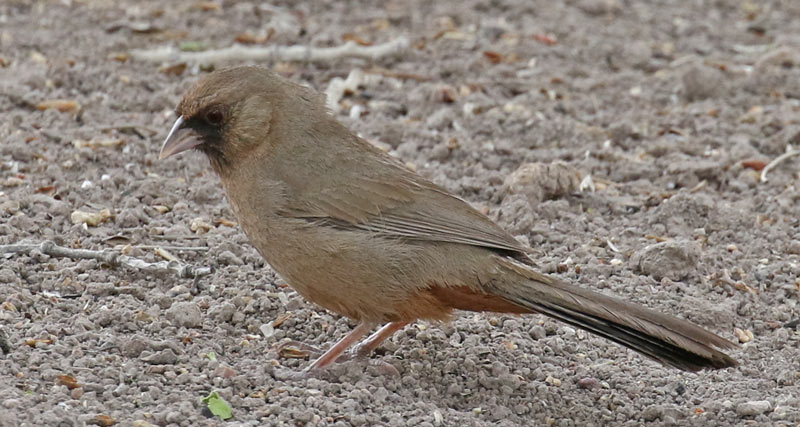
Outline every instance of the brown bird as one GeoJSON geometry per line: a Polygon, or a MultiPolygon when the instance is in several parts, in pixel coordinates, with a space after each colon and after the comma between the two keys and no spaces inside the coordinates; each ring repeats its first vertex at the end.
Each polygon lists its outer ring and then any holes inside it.
{"type": "Polygon", "coordinates": [[[414,173],[340,124],[325,108],[324,96],[263,68],[246,66],[215,72],[201,79],[185,96],[176,109],[179,116],[161,149],[161,159],[192,148],[204,152],[219,175],[244,232],[266,261],[301,295],[324,308],[359,321],[358,326],[308,367],[315,370],[335,362],[341,354],[379,324],[386,324],[357,347],[356,355],[367,355],[395,332],[414,320],[446,321],[454,310],[508,313],[541,313],[614,341],[662,363],[687,371],[736,366],[736,361],[716,348],[736,348],[735,344],[689,322],[589,290],[535,271],[527,248],[483,214],[443,188],[414,173]]]}

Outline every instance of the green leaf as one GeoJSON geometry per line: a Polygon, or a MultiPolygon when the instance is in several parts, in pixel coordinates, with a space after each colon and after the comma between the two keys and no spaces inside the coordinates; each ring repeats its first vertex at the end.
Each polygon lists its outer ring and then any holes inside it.
{"type": "Polygon", "coordinates": [[[229,403],[220,396],[217,391],[212,391],[208,396],[203,399],[203,403],[205,403],[212,414],[219,417],[223,420],[229,419],[233,417],[232,413],[232,409],[229,403]]]}
{"type": "Polygon", "coordinates": [[[217,361],[216,353],[212,351],[207,354],[208,359],[212,361],[217,361]]]}
{"type": "Polygon", "coordinates": [[[181,51],[190,52],[194,52],[203,51],[207,49],[205,43],[198,41],[187,41],[180,43],[179,48],[181,51]]]}

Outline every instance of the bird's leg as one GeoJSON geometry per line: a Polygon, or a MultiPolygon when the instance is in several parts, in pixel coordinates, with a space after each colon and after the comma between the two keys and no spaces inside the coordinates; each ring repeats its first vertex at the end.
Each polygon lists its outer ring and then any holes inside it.
{"type": "Polygon", "coordinates": [[[305,369],[306,372],[320,370],[330,365],[336,361],[342,353],[359,340],[373,328],[374,324],[365,322],[360,322],[350,333],[340,340],[305,369]]]}
{"type": "Polygon", "coordinates": [[[353,348],[353,354],[357,357],[366,357],[373,351],[386,339],[392,336],[396,332],[402,329],[411,322],[405,321],[401,321],[399,322],[392,322],[385,325],[366,339],[353,348]]]}

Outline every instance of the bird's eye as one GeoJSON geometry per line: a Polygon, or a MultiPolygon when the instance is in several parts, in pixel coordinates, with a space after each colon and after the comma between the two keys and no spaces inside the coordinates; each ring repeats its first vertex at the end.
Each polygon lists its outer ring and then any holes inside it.
{"type": "Polygon", "coordinates": [[[205,115],[205,119],[207,123],[213,126],[218,126],[222,124],[223,120],[223,114],[220,110],[215,109],[208,111],[205,115]]]}

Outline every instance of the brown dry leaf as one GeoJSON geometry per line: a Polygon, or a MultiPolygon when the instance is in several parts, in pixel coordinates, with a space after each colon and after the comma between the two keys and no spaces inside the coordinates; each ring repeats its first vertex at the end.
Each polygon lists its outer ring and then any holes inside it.
{"type": "Polygon", "coordinates": [[[52,196],[56,193],[56,189],[55,186],[49,185],[47,186],[43,186],[36,189],[35,192],[36,193],[44,194],[52,196]]]}
{"type": "Polygon", "coordinates": [[[213,373],[214,377],[229,378],[231,378],[237,375],[237,372],[233,369],[225,365],[220,365],[213,373]]]}
{"type": "Polygon", "coordinates": [[[457,94],[455,89],[449,86],[446,86],[441,89],[441,101],[445,103],[454,103],[457,97],[457,94]]]}
{"type": "Polygon", "coordinates": [[[205,12],[212,11],[221,11],[223,6],[219,3],[211,1],[204,1],[196,4],[195,7],[200,10],[205,12]]]}
{"type": "Polygon", "coordinates": [[[55,109],[61,112],[76,112],[80,109],[80,105],[77,101],[65,99],[54,99],[50,100],[46,100],[41,102],[36,105],[36,109],[42,111],[49,109],[55,109]]]}
{"type": "Polygon", "coordinates": [[[173,41],[186,39],[189,35],[188,31],[181,30],[169,29],[160,33],[153,38],[160,41],[173,41]]]}
{"type": "Polygon", "coordinates": [[[54,341],[51,339],[26,339],[24,343],[30,347],[36,348],[35,347],[40,343],[48,345],[53,343],[54,341]]]}
{"type": "Polygon", "coordinates": [[[485,57],[493,64],[498,64],[503,61],[503,57],[500,53],[493,51],[488,51],[488,50],[483,52],[484,57],[485,57]]]}
{"type": "Polygon", "coordinates": [[[57,384],[66,386],[69,390],[75,389],[81,387],[81,385],[76,378],[70,375],[58,375],[56,378],[56,382],[57,384]]]}
{"type": "Polygon", "coordinates": [[[125,141],[123,138],[114,138],[94,139],[89,140],[83,140],[79,139],[72,142],[75,148],[90,148],[113,147],[118,147],[124,145],[125,141]]]}
{"type": "Polygon", "coordinates": [[[310,352],[308,351],[289,346],[285,346],[279,350],[279,356],[283,358],[293,358],[304,359],[310,357],[310,352]]]}
{"type": "Polygon", "coordinates": [[[742,167],[752,169],[758,171],[759,171],[763,170],[766,166],[766,162],[758,160],[746,160],[741,163],[742,167]]]}
{"type": "Polygon", "coordinates": [[[224,218],[220,218],[213,221],[214,225],[217,226],[221,225],[229,227],[236,227],[238,224],[235,222],[224,218]]]}
{"type": "Polygon", "coordinates": [[[273,328],[274,327],[278,327],[284,322],[290,318],[292,317],[292,313],[284,313],[284,314],[275,319],[272,323],[273,328]]]}
{"type": "Polygon", "coordinates": [[[757,289],[753,288],[742,282],[737,282],[734,284],[734,288],[740,291],[745,291],[755,295],[759,294],[759,292],[757,289]]]}
{"type": "Polygon", "coordinates": [[[126,63],[129,58],[129,54],[124,52],[119,52],[111,54],[110,58],[116,61],[126,63]]]}
{"type": "Polygon", "coordinates": [[[263,42],[263,38],[260,38],[248,32],[237,35],[234,39],[234,41],[241,44],[257,44],[263,42]]]}
{"type": "Polygon", "coordinates": [[[547,34],[536,34],[533,36],[536,41],[543,43],[549,46],[552,46],[558,44],[557,39],[555,36],[547,34]]]}
{"type": "Polygon", "coordinates": [[[158,71],[166,75],[179,76],[183,74],[187,67],[187,64],[182,62],[177,64],[161,67],[158,71]]]}
{"type": "Polygon", "coordinates": [[[654,240],[657,242],[665,242],[669,240],[670,239],[660,236],[650,235],[646,235],[645,238],[649,240],[654,240]]]}
{"type": "Polygon", "coordinates": [[[371,46],[373,43],[369,41],[364,39],[357,35],[353,33],[346,33],[342,35],[342,40],[345,41],[353,41],[359,45],[364,46],[371,46]]]}
{"type": "Polygon", "coordinates": [[[110,416],[102,414],[97,414],[91,421],[91,423],[103,427],[108,427],[112,426],[116,424],[116,420],[110,416]]]}

